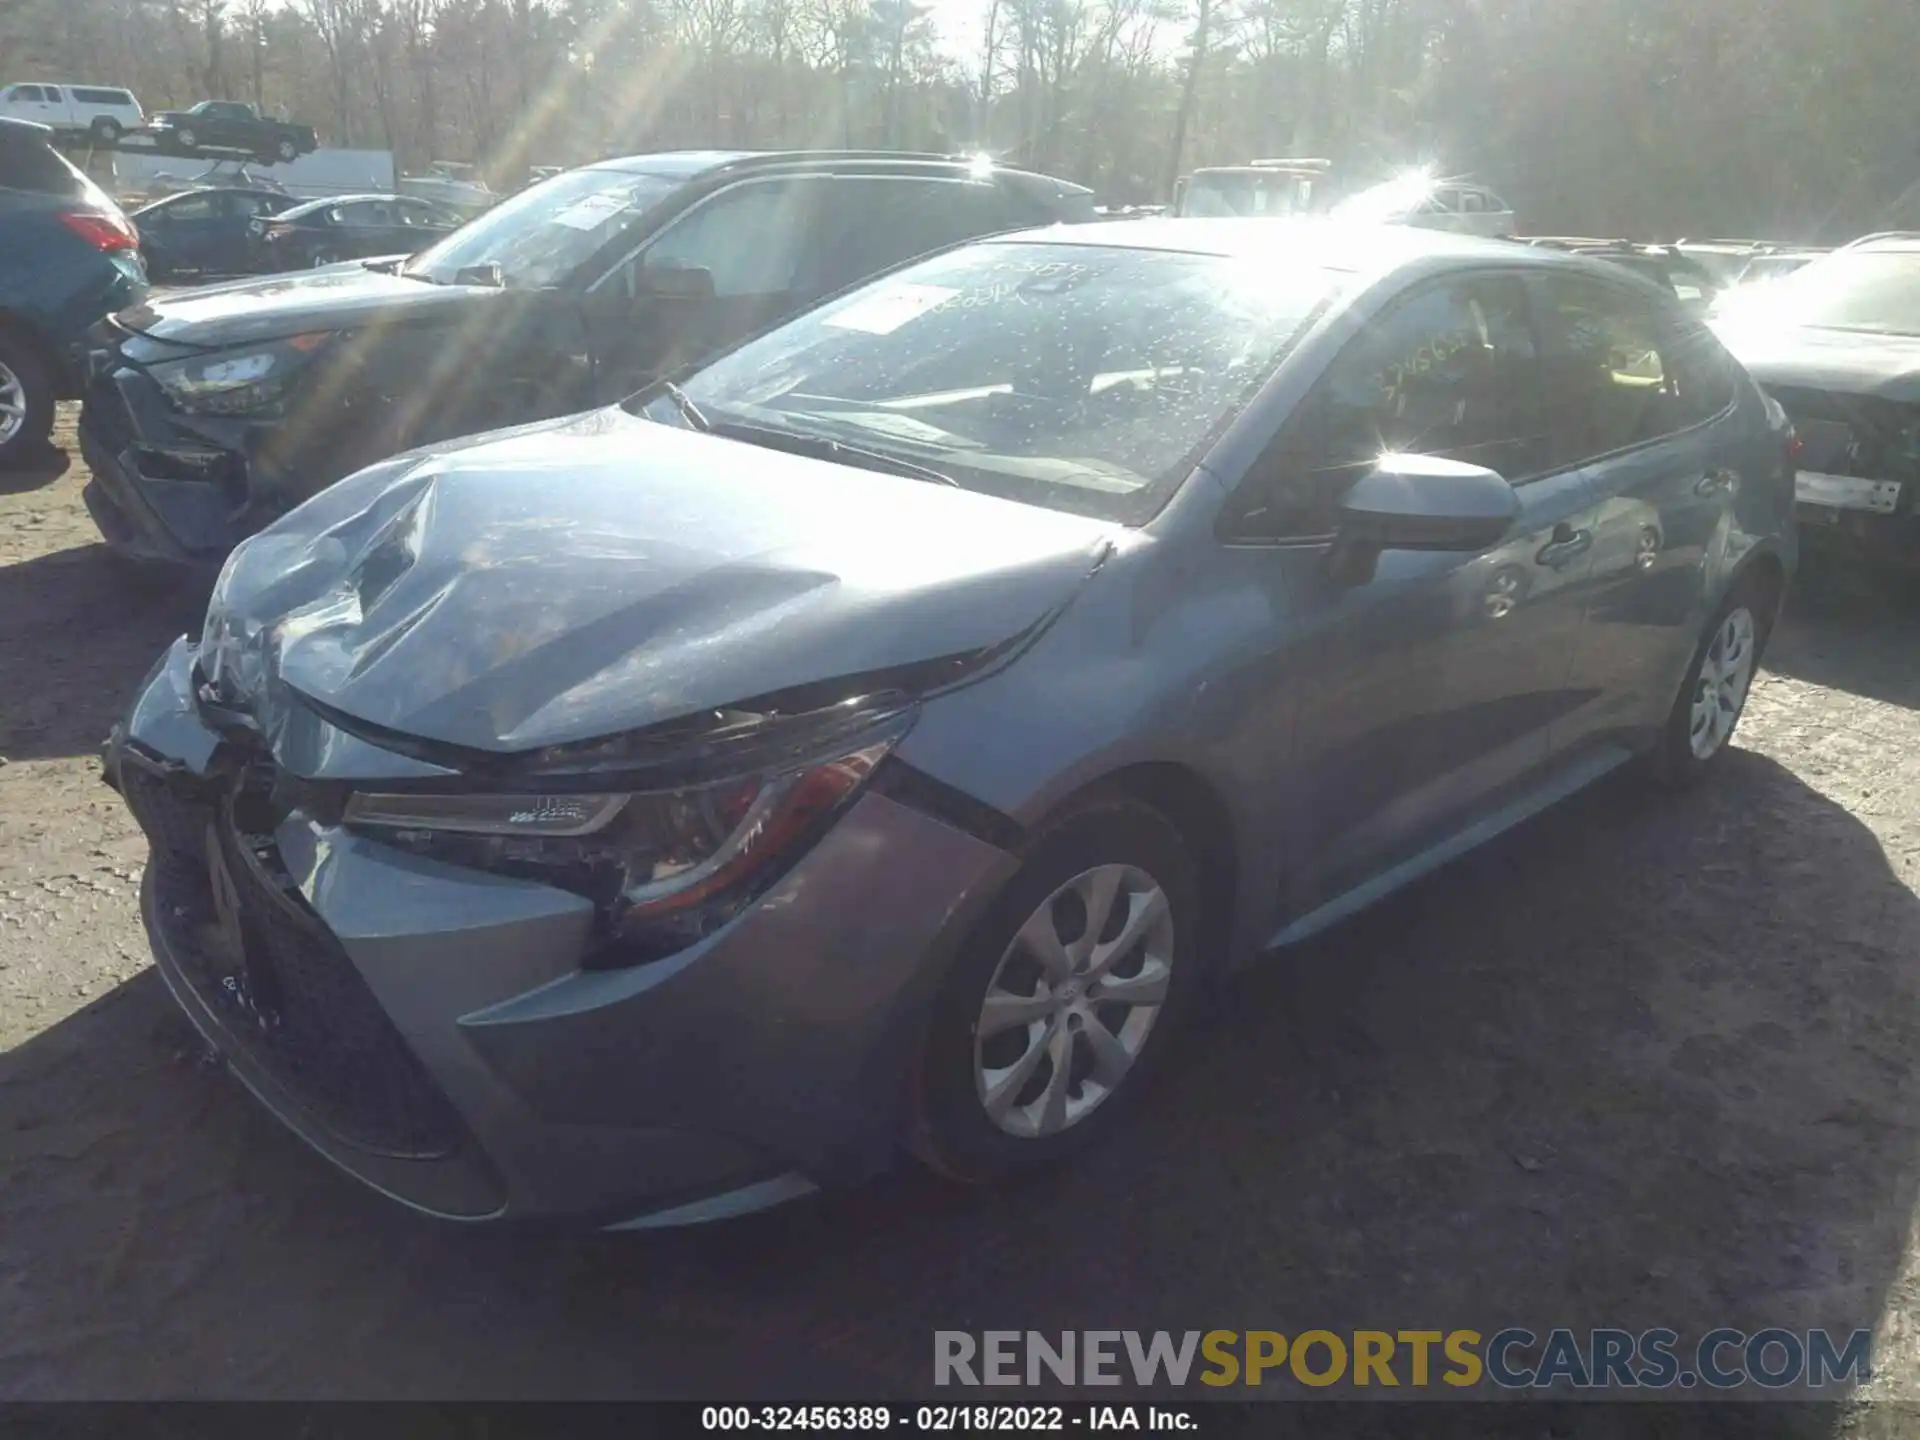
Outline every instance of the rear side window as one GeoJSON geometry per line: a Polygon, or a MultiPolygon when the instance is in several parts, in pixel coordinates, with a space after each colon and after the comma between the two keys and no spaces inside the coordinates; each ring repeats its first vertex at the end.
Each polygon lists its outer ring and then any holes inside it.
{"type": "MultiPolygon", "coordinates": [[[[1693,367],[1693,385],[1688,386],[1678,351],[1677,317],[1655,300],[1580,274],[1541,276],[1543,353],[1541,368],[1557,466],[1571,466],[1660,438],[1702,421],[1731,401],[1730,374],[1722,388],[1707,369],[1693,367]],[[1706,401],[1717,396],[1724,402],[1708,411],[1706,401]]],[[[1689,353],[1699,354],[1698,341],[1689,353]]]]}
{"type": "Polygon", "coordinates": [[[1242,499],[1235,531],[1244,538],[1302,539],[1326,537],[1337,529],[1339,507],[1349,487],[1385,452],[1440,456],[1488,467],[1518,484],[1548,468],[1549,450],[1533,375],[1537,357],[1526,287],[1516,275],[1471,275],[1426,284],[1395,302],[1348,343],[1292,418],[1248,485],[1259,488],[1242,499]]]}
{"type": "Polygon", "coordinates": [[[132,96],[124,91],[76,87],[71,92],[72,97],[80,103],[110,106],[126,106],[132,104],[132,96]]]}
{"type": "Polygon", "coordinates": [[[991,181],[908,177],[845,177],[834,180],[826,222],[838,228],[824,252],[824,289],[837,290],[898,263],[973,237],[1014,228],[1023,223],[1005,194],[991,181]]]}
{"type": "Polygon", "coordinates": [[[23,133],[12,127],[0,126],[0,187],[58,196],[75,200],[87,198],[92,187],[37,134],[23,133]]]}

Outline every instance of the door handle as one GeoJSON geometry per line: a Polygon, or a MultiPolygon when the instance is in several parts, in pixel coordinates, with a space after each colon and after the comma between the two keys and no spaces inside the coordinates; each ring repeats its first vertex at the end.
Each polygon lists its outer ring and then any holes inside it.
{"type": "Polygon", "coordinates": [[[1549,542],[1537,552],[1536,559],[1540,565],[1551,568],[1559,568],[1591,549],[1594,534],[1587,528],[1574,529],[1563,522],[1555,526],[1549,542]]]}
{"type": "Polygon", "coordinates": [[[1709,472],[1696,482],[1694,489],[1696,495],[1705,497],[1732,491],[1737,479],[1735,472],[1727,469],[1717,469],[1709,472]]]}

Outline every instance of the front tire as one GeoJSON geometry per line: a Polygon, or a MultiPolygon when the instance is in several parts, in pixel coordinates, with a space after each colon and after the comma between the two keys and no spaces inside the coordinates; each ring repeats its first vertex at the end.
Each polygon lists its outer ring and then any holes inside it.
{"type": "Polygon", "coordinates": [[[297,158],[297,148],[294,142],[288,138],[282,138],[274,148],[274,154],[281,163],[290,163],[297,158]]]}
{"type": "Polygon", "coordinates": [[[1744,709],[1773,620],[1775,607],[1767,603],[1763,587],[1749,580],[1736,587],[1716,612],[1702,638],[1667,721],[1654,757],[1657,776],[1673,788],[1688,788],[1703,781],[1718,765],[1728,749],[1744,709]]]}
{"type": "Polygon", "coordinates": [[[964,1183],[987,1183],[1054,1163],[1097,1139],[1135,1104],[1163,1060],[1197,990],[1203,954],[1196,864],[1177,831],[1157,810],[1117,797],[1075,810],[1045,832],[956,956],[936,993],[918,1077],[912,1149],[933,1168],[964,1183]]]}
{"type": "Polygon", "coordinates": [[[318,269],[338,263],[343,257],[325,248],[314,251],[310,263],[311,268],[318,269]]]}
{"type": "Polygon", "coordinates": [[[54,386],[50,369],[38,351],[14,335],[0,332],[0,467],[11,464],[43,451],[51,431],[54,411],[54,386]]]}
{"type": "Polygon", "coordinates": [[[175,138],[178,146],[183,151],[192,152],[198,149],[198,135],[191,126],[182,126],[176,132],[175,138]]]}

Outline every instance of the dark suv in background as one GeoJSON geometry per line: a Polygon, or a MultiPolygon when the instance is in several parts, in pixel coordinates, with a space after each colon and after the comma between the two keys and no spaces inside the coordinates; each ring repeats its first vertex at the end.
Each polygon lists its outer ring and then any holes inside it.
{"type": "Polygon", "coordinates": [[[1064,181],[958,158],[878,152],[744,153],[686,152],[613,159],[554,176],[521,192],[414,256],[159,297],[108,324],[81,420],[81,444],[94,477],[85,498],[108,543],[129,558],[216,565],[236,542],[350,472],[417,445],[585,409],[619,399],[878,271],[915,256],[983,234],[1093,218],[1092,192],[1064,181]]]}
{"type": "Polygon", "coordinates": [[[0,119],[0,466],[39,451],[50,432],[55,400],[78,395],[81,377],[75,363],[88,328],[106,314],[135,302],[146,286],[135,230],[116,204],[50,146],[50,130],[37,124],[0,119]]]}

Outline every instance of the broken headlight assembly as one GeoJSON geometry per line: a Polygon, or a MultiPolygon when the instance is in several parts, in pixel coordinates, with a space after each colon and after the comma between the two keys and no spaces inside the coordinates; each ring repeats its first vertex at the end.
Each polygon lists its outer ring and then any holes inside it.
{"type": "Polygon", "coordinates": [[[335,336],[334,332],[313,332],[270,343],[152,365],[148,372],[176,407],[187,412],[234,416],[271,412],[283,399],[291,382],[335,336]]]}
{"type": "Polygon", "coordinates": [[[689,945],[729,921],[787,871],[855,797],[907,728],[910,715],[892,715],[859,736],[838,738],[821,758],[777,762],[762,770],[660,789],[612,788],[575,792],[557,788],[563,777],[544,777],[554,790],[354,793],[341,816],[347,826],[408,852],[471,868],[536,880],[591,898],[598,908],[597,943],[588,964],[608,968],[656,959],[689,945]]]}

